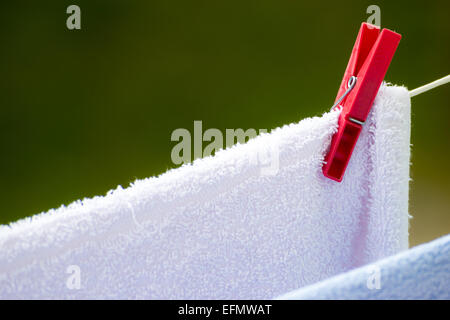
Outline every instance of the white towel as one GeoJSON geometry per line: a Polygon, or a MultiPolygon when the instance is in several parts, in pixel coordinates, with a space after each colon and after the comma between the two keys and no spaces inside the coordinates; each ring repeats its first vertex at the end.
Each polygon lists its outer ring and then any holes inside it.
{"type": "Polygon", "coordinates": [[[87,199],[0,228],[0,298],[117,298],[238,299],[271,298],[398,252],[408,247],[408,197],[410,142],[410,100],[406,88],[382,85],[360,137],[342,183],[335,182],[324,177],[321,171],[322,162],[337,124],[338,111],[332,112],[283,127],[203,159],[153,178],[137,181],[125,190],[120,187],[104,196],[87,199]]]}

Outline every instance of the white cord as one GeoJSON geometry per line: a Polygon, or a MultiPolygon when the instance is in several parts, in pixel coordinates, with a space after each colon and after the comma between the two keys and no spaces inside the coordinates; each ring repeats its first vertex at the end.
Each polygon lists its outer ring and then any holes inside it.
{"type": "Polygon", "coordinates": [[[410,97],[413,97],[427,91],[439,86],[447,83],[450,82],[450,75],[448,75],[446,76],[430,83],[417,88],[413,90],[409,91],[410,97]]]}

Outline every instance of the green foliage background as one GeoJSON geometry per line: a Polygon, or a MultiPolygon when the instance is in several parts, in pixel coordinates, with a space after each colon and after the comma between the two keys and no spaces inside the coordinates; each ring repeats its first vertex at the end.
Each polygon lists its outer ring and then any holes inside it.
{"type": "MultiPolygon", "coordinates": [[[[333,102],[360,24],[367,19],[366,8],[373,3],[381,7],[381,25],[400,32],[403,38],[386,77],[386,81],[414,88],[448,74],[450,69],[450,1],[337,1],[333,2],[284,0],[270,1],[201,1],[197,0],[109,1],[87,0],[65,1],[19,1],[2,1],[0,15],[2,45],[0,52],[0,223],[7,223],[83,198],[105,193],[119,184],[126,186],[134,180],[161,173],[172,167],[170,152],[174,144],[169,137],[175,128],[193,129],[193,120],[202,120],[204,128],[272,128],[325,112],[333,102]],[[82,30],[72,32],[66,28],[66,7],[71,4],[80,5],[82,13],[82,30]]],[[[450,85],[413,98],[411,213],[411,245],[420,243],[450,232],[450,176],[448,168],[450,130],[450,85]]]]}

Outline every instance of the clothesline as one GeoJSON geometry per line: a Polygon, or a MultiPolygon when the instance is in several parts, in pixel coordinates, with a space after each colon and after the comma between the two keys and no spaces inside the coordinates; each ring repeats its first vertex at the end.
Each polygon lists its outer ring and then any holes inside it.
{"type": "Polygon", "coordinates": [[[413,97],[420,94],[425,92],[442,85],[447,83],[450,82],[450,75],[447,75],[447,76],[417,88],[413,90],[409,91],[410,97],[413,97]]]}

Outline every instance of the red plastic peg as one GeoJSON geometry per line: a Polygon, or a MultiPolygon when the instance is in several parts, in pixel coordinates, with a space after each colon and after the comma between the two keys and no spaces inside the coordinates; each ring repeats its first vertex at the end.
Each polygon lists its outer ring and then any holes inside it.
{"type": "Polygon", "coordinates": [[[338,132],[333,136],[330,148],[326,157],[323,167],[323,172],[326,177],[336,181],[341,182],[364,123],[369,113],[377,93],[386,73],[401,38],[401,35],[385,28],[380,33],[380,28],[363,22],[358,35],[337,96],[336,101],[342,96],[347,89],[347,84],[351,76],[356,76],[356,83],[354,87],[341,102],[342,110],[339,119],[339,125],[338,132]]]}

